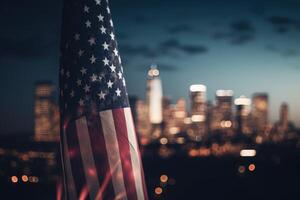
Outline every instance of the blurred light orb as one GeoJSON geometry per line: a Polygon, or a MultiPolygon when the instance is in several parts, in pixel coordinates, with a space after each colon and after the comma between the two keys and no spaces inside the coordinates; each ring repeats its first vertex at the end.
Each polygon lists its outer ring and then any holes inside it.
{"type": "Polygon", "coordinates": [[[22,179],[23,182],[28,182],[29,180],[28,176],[26,175],[22,175],[21,179],[22,179]]]}
{"type": "Polygon", "coordinates": [[[156,187],[155,190],[155,194],[157,195],[161,195],[163,191],[161,187],[156,187]]]}
{"type": "Polygon", "coordinates": [[[256,167],[255,164],[250,164],[248,168],[249,170],[249,171],[253,172],[254,171],[256,167]]]}
{"type": "Polygon", "coordinates": [[[245,168],[245,167],[241,165],[241,166],[238,167],[238,172],[240,173],[244,173],[246,169],[245,168]]]}
{"type": "Polygon", "coordinates": [[[168,180],[168,176],[166,175],[162,175],[160,176],[160,180],[162,183],[166,183],[168,180]]]}
{"type": "Polygon", "coordinates": [[[11,182],[16,183],[18,182],[18,177],[16,176],[12,176],[11,178],[11,182]]]}
{"type": "Polygon", "coordinates": [[[254,149],[242,149],[240,152],[240,156],[243,157],[255,157],[256,155],[256,150],[254,149]]]}
{"type": "Polygon", "coordinates": [[[161,144],[164,145],[168,143],[168,139],[166,138],[161,138],[160,141],[161,144]]]}

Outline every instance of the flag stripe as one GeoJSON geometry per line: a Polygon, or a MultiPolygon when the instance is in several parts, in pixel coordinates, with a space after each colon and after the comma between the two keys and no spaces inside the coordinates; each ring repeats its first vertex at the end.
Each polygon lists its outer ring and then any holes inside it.
{"type": "Polygon", "coordinates": [[[98,191],[97,198],[98,199],[114,199],[114,193],[113,186],[111,180],[111,175],[108,161],[107,152],[106,148],[105,143],[102,126],[100,120],[100,116],[96,114],[89,117],[88,119],[90,123],[88,123],[88,128],[90,136],[90,140],[94,156],[95,164],[97,170],[99,183],[100,183],[100,187],[98,191]]]}
{"type": "Polygon", "coordinates": [[[92,152],[89,134],[87,124],[86,117],[82,117],[77,120],[76,121],[77,134],[78,136],[79,144],[81,155],[83,162],[84,172],[86,179],[86,181],[89,192],[90,199],[94,200],[97,195],[97,192],[99,188],[98,176],[97,173],[93,156],[93,152],[92,152]]]}
{"type": "Polygon", "coordinates": [[[83,167],[83,163],[81,157],[78,141],[77,135],[76,132],[75,122],[69,122],[66,127],[65,134],[67,139],[68,153],[70,157],[71,169],[75,183],[75,187],[78,195],[79,197],[85,185],[85,180],[83,167]]]}
{"type": "Polygon", "coordinates": [[[125,187],[122,168],[117,137],[112,112],[111,110],[106,110],[108,111],[104,111],[100,112],[100,117],[103,130],[103,134],[104,136],[107,153],[107,155],[109,162],[112,179],[114,190],[116,196],[121,196],[126,195],[121,199],[123,200],[127,200],[126,190],[125,187]]]}
{"type": "Polygon", "coordinates": [[[66,173],[66,178],[65,178],[67,189],[68,187],[68,194],[67,194],[69,199],[77,199],[77,197],[75,185],[74,179],[72,174],[72,170],[70,161],[70,157],[69,156],[67,142],[68,142],[66,138],[66,134],[63,134],[63,138],[62,143],[63,143],[62,150],[64,153],[63,152],[64,173],[66,173]]]}
{"type": "Polygon", "coordinates": [[[127,131],[130,148],[131,159],[133,168],[134,177],[138,200],[144,200],[146,192],[145,187],[145,183],[142,177],[143,177],[143,173],[142,169],[143,167],[140,160],[140,153],[138,149],[138,145],[136,137],[136,133],[134,127],[131,110],[130,108],[124,108],[124,112],[127,126],[127,131]]]}
{"type": "Polygon", "coordinates": [[[127,193],[127,195],[128,199],[133,200],[137,200],[136,188],[134,182],[134,177],[132,164],[130,150],[130,144],[128,140],[127,129],[125,117],[123,108],[119,108],[121,109],[113,109],[112,113],[113,113],[114,122],[116,130],[119,147],[119,150],[121,158],[122,168],[125,173],[123,174],[124,178],[125,186],[127,193]]]}

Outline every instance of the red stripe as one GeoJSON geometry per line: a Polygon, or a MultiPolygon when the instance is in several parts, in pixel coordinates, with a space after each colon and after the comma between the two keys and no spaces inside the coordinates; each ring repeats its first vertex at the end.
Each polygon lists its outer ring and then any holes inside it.
{"type": "Polygon", "coordinates": [[[135,182],[132,165],[131,159],[129,142],[128,137],[126,121],[123,109],[115,109],[111,112],[113,113],[114,122],[118,141],[119,149],[121,160],[123,173],[125,188],[126,188],[127,196],[128,200],[137,200],[137,195],[136,191],[135,182]]]}
{"type": "Polygon", "coordinates": [[[109,200],[110,199],[114,199],[115,195],[114,196],[114,191],[111,179],[111,174],[107,156],[109,156],[107,154],[104,137],[103,135],[103,131],[99,115],[92,115],[87,119],[88,123],[88,127],[92,149],[94,157],[95,164],[97,172],[100,185],[99,192],[100,192],[98,197],[102,197],[103,200],[105,199],[109,200]]]}
{"type": "Polygon", "coordinates": [[[83,167],[81,155],[78,140],[76,126],[74,121],[67,123],[67,125],[65,131],[65,132],[61,134],[66,134],[67,141],[68,147],[68,151],[70,159],[71,167],[76,189],[78,196],[80,196],[86,187],[86,180],[84,174],[84,169],[83,167]]]}

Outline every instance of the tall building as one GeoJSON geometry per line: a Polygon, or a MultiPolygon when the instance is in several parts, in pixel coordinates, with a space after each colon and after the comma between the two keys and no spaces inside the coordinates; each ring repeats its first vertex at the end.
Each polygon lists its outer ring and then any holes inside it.
{"type": "Polygon", "coordinates": [[[161,81],[159,77],[159,70],[158,70],[156,65],[152,65],[149,71],[148,72],[147,91],[147,99],[149,107],[149,112],[150,122],[153,124],[161,124],[163,119],[162,110],[162,99],[163,101],[162,86],[161,81]]]}
{"type": "Polygon", "coordinates": [[[233,91],[231,90],[217,90],[216,93],[216,106],[214,110],[213,119],[213,127],[212,125],[213,130],[220,130],[228,132],[230,130],[232,130],[233,124],[232,106],[233,104],[233,91]]]}
{"type": "MultiPolygon", "coordinates": [[[[181,98],[175,103],[177,104],[169,104],[168,109],[166,110],[168,114],[164,121],[165,121],[164,133],[165,133],[167,137],[174,137],[179,133],[185,131],[186,127],[186,126],[184,123],[184,121],[187,116],[186,108],[186,104],[185,99],[181,98]]],[[[166,113],[165,110],[164,113],[166,113]]]]}
{"type": "Polygon", "coordinates": [[[59,139],[59,110],[58,106],[54,102],[53,98],[54,86],[49,82],[41,82],[36,84],[35,93],[35,106],[34,110],[35,116],[35,139],[38,141],[55,141],[59,139]]]}
{"type": "Polygon", "coordinates": [[[184,120],[187,116],[186,103],[185,99],[184,98],[180,98],[176,103],[176,109],[174,115],[176,126],[177,128],[178,126],[178,131],[184,131],[185,127],[184,120]]]}
{"type": "Polygon", "coordinates": [[[268,94],[264,93],[257,93],[253,95],[252,104],[252,110],[251,114],[252,122],[252,126],[255,132],[259,133],[263,133],[267,127],[268,123],[268,94]]]}
{"type": "Polygon", "coordinates": [[[236,99],[235,98],[236,114],[236,127],[237,133],[242,134],[250,134],[251,132],[250,119],[251,103],[251,99],[244,97],[246,96],[242,96],[236,99]]]}
{"type": "Polygon", "coordinates": [[[205,135],[207,131],[206,122],[206,86],[204,85],[199,84],[197,85],[191,85],[190,88],[191,108],[191,122],[192,120],[191,128],[188,132],[189,136],[194,140],[198,141],[202,140],[205,135]]]}
{"type": "Polygon", "coordinates": [[[142,145],[146,145],[146,144],[150,143],[151,139],[152,139],[151,132],[151,124],[149,118],[149,112],[147,104],[144,101],[138,100],[136,102],[135,108],[136,106],[136,127],[139,140],[142,145]]]}
{"type": "Polygon", "coordinates": [[[281,103],[280,112],[280,118],[279,123],[280,131],[283,132],[283,133],[288,131],[289,126],[289,122],[288,115],[289,111],[288,104],[284,103],[282,105],[281,103]]]}

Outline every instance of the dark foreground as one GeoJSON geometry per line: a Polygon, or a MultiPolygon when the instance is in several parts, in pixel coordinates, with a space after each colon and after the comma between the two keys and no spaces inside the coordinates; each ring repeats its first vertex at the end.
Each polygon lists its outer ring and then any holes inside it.
{"type": "MultiPolygon", "coordinates": [[[[300,175],[300,153],[299,149],[283,146],[266,146],[261,148],[255,158],[242,158],[238,156],[208,157],[199,157],[195,158],[184,156],[175,156],[168,158],[161,158],[157,156],[149,154],[144,158],[144,167],[148,189],[150,199],[175,200],[194,200],[201,199],[218,200],[231,199],[229,200],[254,199],[272,200],[281,199],[300,199],[299,187],[300,175]],[[161,182],[160,175],[166,175],[168,179],[161,182]],[[249,171],[249,164],[254,164],[255,168],[249,171]],[[160,187],[162,191],[156,190],[160,194],[155,194],[155,188],[160,187]]],[[[41,199],[45,200],[56,199],[56,184],[41,183],[35,184],[13,184],[7,180],[1,180],[0,189],[1,199],[7,199],[11,200],[16,199],[41,199]]]]}
{"type": "Polygon", "coordinates": [[[226,199],[231,200],[252,199],[269,199],[273,200],[280,199],[300,199],[299,187],[300,175],[300,157],[299,150],[288,147],[266,146],[260,149],[256,158],[242,158],[238,156],[222,157],[191,158],[185,157],[175,157],[166,159],[162,159],[157,157],[150,158],[150,157],[144,159],[145,170],[149,191],[149,196],[153,199],[184,200],[187,199],[204,199],[215,200],[226,199]],[[169,177],[167,184],[160,183],[160,177],[163,173],[169,177]],[[161,187],[163,192],[159,195],[155,194],[155,187],[161,187]],[[252,171],[249,171],[249,165],[255,164],[254,170],[252,165],[252,171]],[[244,165],[245,171],[242,170],[244,165]]]}

